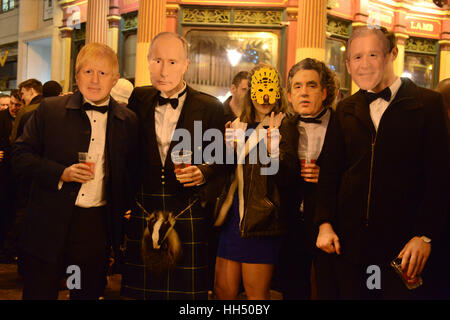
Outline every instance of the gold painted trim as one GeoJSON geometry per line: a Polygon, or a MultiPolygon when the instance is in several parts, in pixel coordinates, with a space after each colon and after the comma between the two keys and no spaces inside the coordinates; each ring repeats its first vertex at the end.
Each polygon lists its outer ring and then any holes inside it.
{"type": "Polygon", "coordinates": [[[408,39],[410,36],[406,34],[402,33],[394,33],[395,37],[399,38],[408,39]]]}
{"type": "Polygon", "coordinates": [[[352,22],[352,27],[363,27],[367,26],[367,23],[357,22],[352,22]]]}
{"type": "Polygon", "coordinates": [[[179,8],[181,7],[177,4],[166,4],[166,9],[177,10],[181,9],[179,8]]]}
{"type": "Polygon", "coordinates": [[[439,40],[438,43],[440,45],[450,45],[450,40],[439,40]]]}
{"type": "Polygon", "coordinates": [[[288,7],[287,6],[286,11],[287,14],[290,18],[295,19],[298,17],[298,10],[299,12],[298,8],[294,7],[288,7]]]}
{"type": "Polygon", "coordinates": [[[121,20],[121,16],[119,15],[109,15],[111,16],[107,16],[107,21],[119,21],[121,20]]]}
{"type": "Polygon", "coordinates": [[[166,16],[169,16],[174,15],[178,12],[180,11],[180,6],[177,4],[166,4],[166,16]]]}
{"type": "Polygon", "coordinates": [[[63,26],[65,27],[59,27],[59,30],[62,31],[72,31],[75,29],[71,27],[63,26]]]}
{"type": "Polygon", "coordinates": [[[76,6],[80,5],[87,4],[88,0],[86,0],[75,3],[77,1],[75,0],[60,0],[59,4],[60,4],[61,7],[65,6],[67,7],[76,6]]]}
{"type": "Polygon", "coordinates": [[[283,2],[255,2],[239,1],[239,3],[236,3],[236,1],[212,1],[204,0],[192,1],[181,0],[181,4],[191,5],[207,3],[205,4],[217,4],[226,5],[224,4],[231,5],[244,5],[242,4],[249,5],[266,5],[264,6],[271,5],[277,5],[281,6],[286,4],[288,0],[283,0],[283,2]]]}

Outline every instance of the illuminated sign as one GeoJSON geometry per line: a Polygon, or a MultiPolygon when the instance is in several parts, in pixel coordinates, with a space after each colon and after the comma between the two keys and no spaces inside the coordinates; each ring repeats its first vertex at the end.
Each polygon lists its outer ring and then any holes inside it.
{"type": "Polygon", "coordinates": [[[427,31],[432,32],[434,31],[434,27],[433,24],[429,23],[421,22],[410,21],[410,28],[413,30],[427,31]]]}
{"type": "Polygon", "coordinates": [[[422,19],[418,18],[414,16],[405,16],[405,23],[407,30],[410,34],[415,34],[415,35],[428,37],[430,36],[438,38],[441,31],[441,22],[438,20],[422,18],[422,19]]]}

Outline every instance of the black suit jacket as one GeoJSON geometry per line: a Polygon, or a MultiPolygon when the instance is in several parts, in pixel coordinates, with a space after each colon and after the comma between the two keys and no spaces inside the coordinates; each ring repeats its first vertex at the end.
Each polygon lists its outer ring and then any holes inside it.
{"type": "MultiPolygon", "coordinates": [[[[212,201],[215,194],[216,189],[201,187],[185,188],[177,182],[174,173],[174,167],[170,155],[171,151],[178,142],[172,141],[168,151],[165,164],[161,164],[160,156],[155,131],[155,108],[159,91],[152,86],[136,87],[130,97],[128,107],[135,112],[139,120],[140,156],[140,181],[139,185],[143,185],[146,190],[159,193],[164,183],[164,192],[173,194],[180,193],[184,195],[196,192],[200,189],[206,190],[206,198],[212,201]]],[[[191,135],[191,149],[193,153],[193,163],[197,165],[202,172],[208,184],[221,174],[220,169],[220,164],[206,164],[202,156],[199,164],[195,158],[195,153],[201,154],[210,142],[203,140],[199,133],[204,134],[207,129],[216,129],[223,133],[225,123],[222,105],[219,100],[212,96],[195,90],[188,86],[185,101],[175,129],[185,129],[191,135]],[[199,126],[195,132],[194,126],[196,122],[199,126]]],[[[224,143],[222,134],[220,144],[224,143]]]]}
{"type": "MultiPolygon", "coordinates": [[[[282,138],[280,142],[281,157],[279,178],[283,187],[282,198],[282,205],[284,209],[288,211],[289,223],[289,233],[288,238],[292,245],[298,251],[310,253],[314,252],[316,248],[315,243],[318,232],[318,227],[315,221],[315,212],[317,188],[317,184],[313,183],[305,182],[301,176],[300,161],[298,157],[298,145],[299,141],[298,120],[298,116],[289,116],[283,122],[280,131],[282,138]],[[298,211],[303,200],[304,212],[298,211]]],[[[334,111],[330,109],[331,113],[322,149],[323,150],[329,142],[330,138],[328,137],[333,130],[336,121],[334,111]]],[[[323,153],[321,152],[316,163],[320,168],[323,153]]]]}
{"type": "Polygon", "coordinates": [[[361,90],[340,102],[336,112],[337,124],[330,136],[331,140],[324,149],[318,188],[317,215],[319,223],[330,221],[339,238],[343,256],[356,263],[387,263],[398,255],[407,242],[415,236],[424,235],[438,241],[447,214],[449,171],[448,163],[449,155],[446,122],[442,99],[438,93],[417,86],[408,79],[402,79],[402,84],[394,99],[383,115],[376,133],[371,119],[369,107],[361,90]]]}
{"type": "MultiPolygon", "coordinates": [[[[87,152],[90,143],[91,129],[89,118],[81,107],[83,98],[79,91],[72,95],[44,99],[25,126],[23,135],[17,139],[13,153],[13,162],[15,171],[25,178],[32,180],[29,202],[26,211],[23,230],[20,242],[23,250],[46,261],[56,261],[63,252],[63,248],[77,195],[81,187],[80,182],[63,183],[62,189],[58,191],[58,183],[65,168],[78,162],[78,152],[83,151],[87,152]]],[[[108,212],[108,233],[110,241],[116,250],[122,240],[122,224],[123,214],[131,206],[131,178],[135,176],[132,170],[135,165],[137,134],[137,116],[131,111],[118,105],[112,97],[109,106],[105,149],[106,163],[105,181],[108,212]]]]}
{"type": "Polygon", "coordinates": [[[11,182],[10,166],[10,162],[11,146],[9,139],[12,127],[11,117],[8,109],[0,111],[0,151],[4,152],[3,160],[0,163],[0,201],[1,203],[3,198],[7,201],[11,201],[6,198],[10,197],[5,195],[8,190],[8,186],[11,182]]]}

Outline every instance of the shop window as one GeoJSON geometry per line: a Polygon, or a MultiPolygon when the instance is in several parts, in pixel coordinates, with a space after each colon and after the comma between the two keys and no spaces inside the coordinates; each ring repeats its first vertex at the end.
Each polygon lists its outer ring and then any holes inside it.
{"type": "Polygon", "coordinates": [[[135,75],[136,57],[137,36],[136,32],[131,34],[124,35],[123,49],[122,64],[122,77],[126,78],[132,82],[134,82],[135,75]]]}
{"type": "Polygon", "coordinates": [[[214,30],[198,29],[191,29],[185,33],[185,37],[190,44],[190,65],[185,77],[186,81],[197,89],[211,94],[222,100],[224,100],[229,92],[234,75],[241,71],[248,71],[253,68],[256,64],[262,63],[266,63],[276,67],[279,71],[279,35],[276,30],[254,31],[214,30]]]}
{"type": "Polygon", "coordinates": [[[336,77],[339,81],[340,89],[344,95],[350,93],[350,82],[349,75],[347,71],[345,62],[346,48],[346,43],[344,40],[334,39],[326,39],[325,54],[325,62],[330,69],[336,73],[336,77]]]}
{"type": "Polygon", "coordinates": [[[430,55],[426,55],[411,53],[405,53],[404,71],[401,77],[407,77],[411,79],[414,83],[422,87],[428,88],[432,88],[434,81],[434,75],[435,57],[430,55]]]}
{"type": "Polygon", "coordinates": [[[15,8],[15,0],[0,0],[1,2],[1,11],[0,13],[6,12],[11,10],[15,8]]]}

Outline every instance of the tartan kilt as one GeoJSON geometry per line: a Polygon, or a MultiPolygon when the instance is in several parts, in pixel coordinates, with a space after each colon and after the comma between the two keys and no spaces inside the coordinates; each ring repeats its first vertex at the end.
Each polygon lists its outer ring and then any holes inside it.
{"type": "MultiPolygon", "coordinates": [[[[122,278],[121,295],[128,298],[143,300],[207,300],[209,287],[208,248],[207,236],[208,232],[208,225],[205,213],[205,209],[201,207],[199,200],[191,208],[178,217],[174,228],[178,234],[182,247],[182,254],[175,268],[170,271],[165,271],[159,274],[149,271],[144,264],[141,253],[141,242],[146,225],[145,213],[136,205],[126,226],[126,240],[122,278]]],[[[193,196],[187,199],[180,199],[179,195],[167,194],[147,194],[141,193],[139,201],[149,213],[158,210],[172,211],[175,216],[195,200],[193,196]]]]}

